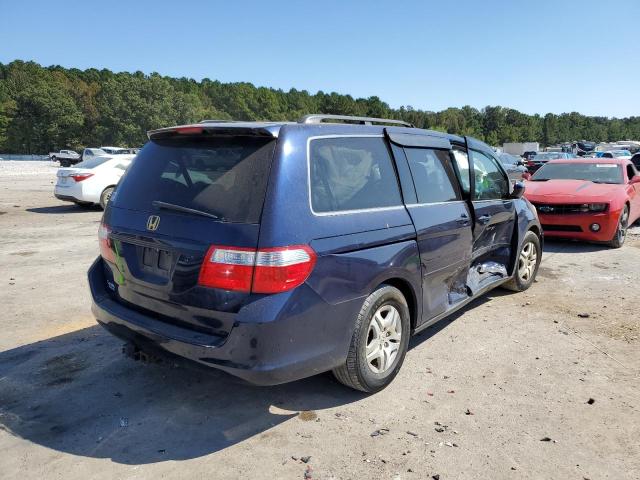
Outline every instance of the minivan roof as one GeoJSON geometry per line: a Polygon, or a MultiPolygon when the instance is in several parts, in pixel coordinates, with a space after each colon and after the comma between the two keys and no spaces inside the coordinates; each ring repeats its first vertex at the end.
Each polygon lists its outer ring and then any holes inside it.
{"type": "MultiPolygon", "coordinates": [[[[183,133],[187,134],[196,133],[200,130],[214,130],[220,134],[239,134],[278,137],[281,128],[285,126],[314,127],[329,127],[333,130],[338,129],[343,130],[347,133],[355,133],[364,130],[368,133],[382,133],[386,130],[390,133],[398,133],[414,135],[423,135],[439,137],[447,139],[451,142],[464,143],[465,137],[433,130],[401,126],[343,123],[308,123],[284,121],[240,121],[218,120],[205,120],[199,123],[175,126],[152,130],[147,133],[150,139],[172,133],[183,133]]],[[[470,146],[480,149],[493,151],[489,145],[472,137],[466,137],[470,146]]]]}

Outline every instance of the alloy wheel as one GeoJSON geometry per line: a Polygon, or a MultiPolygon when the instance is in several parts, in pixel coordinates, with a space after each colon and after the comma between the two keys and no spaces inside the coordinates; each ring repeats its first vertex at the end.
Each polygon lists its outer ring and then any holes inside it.
{"type": "Polygon", "coordinates": [[[368,331],[366,349],[366,361],[368,366],[375,374],[382,374],[389,370],[394,364],[400,348],[400,344],[402,336],[402,324],[400,314],[394,306],[386,304],[380,307],[372,317],[368,331]]]}
{"type": "Polygon", "coordinates": [[[518,274],[523,282],[528,282],[533,276],[537,263],[537,258],[538,256],[536,248],[533,242],[527,242],[522,248],[519,258],[518,267],[518,274]]]}
{"type": "Polygon", "coordinates": [[[617,231],[618,240],[620,244],[624,243],[626,236],[628,225],[628,220],[629,214],[627,208],[625,208],[620,218],[620,222],[619,227],[617,231]]]}

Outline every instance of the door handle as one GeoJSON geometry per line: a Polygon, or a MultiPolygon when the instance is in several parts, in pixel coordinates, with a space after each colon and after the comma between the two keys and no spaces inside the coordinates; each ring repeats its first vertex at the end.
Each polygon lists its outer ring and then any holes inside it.
{"type": "Polygon", "coordinates": [[[486,214],[481,216],[477,219],[479,223],[484,225],[488,223],[490,221],[491,217],[490,215],[486,215],[486,214]]]}
{"type": "Polygon", "coordinates": [[[469,218],[467,214],[463,213],[464,214],[461,214],[459,219],[456,220],[456,222],[463,225],[467,225],[469,222],[469,218]]]}

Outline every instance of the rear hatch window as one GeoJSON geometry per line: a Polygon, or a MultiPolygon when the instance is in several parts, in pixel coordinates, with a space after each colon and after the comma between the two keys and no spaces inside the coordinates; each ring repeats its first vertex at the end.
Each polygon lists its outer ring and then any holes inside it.
{"type": "Polygon", "coordinates": [[[250,137],[228,137],[187,136],[150,141],[141,151],[118,187],[112,201],[114,206],[131,210],[154,211],[154,202],[163,202],[208,213],[224,222],[241,223],[258,223],[263,205],[275,142],[274,138],[250,137]]]}

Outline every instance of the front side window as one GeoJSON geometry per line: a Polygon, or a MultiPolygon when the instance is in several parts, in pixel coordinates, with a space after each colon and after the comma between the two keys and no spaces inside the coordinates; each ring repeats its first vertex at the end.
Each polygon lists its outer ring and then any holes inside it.
{"type": "Polygon", "coordinates": [[[454,185],[455,180],[449,167],[449,163],[450,159],[448,151],[427,149],[423,148],[405,148],[405,152],[410,166],[419,203],[432,203],[452,201],[457,200],[457,194],[454,185]]]}
{"type": "Polygon", "coordinates": [[[470,193],[470,172],[469,165],[468,156],[466,151],[459,147],[454,147],[453,149],[454,161],[455,159],[454,165],[456,169],[456,172],[459,178],[462,190],[467,197],[470,193]]]}
{"type": "Polygon", "coordinates": [[[509,185],[502,171],[494,159],[478,151],[471,150],[473,162],[475,186],[474,189],[474,200],[481,200],[502,199],[509,193],[509,185]]]}
{"type": "Polygon", "coordinates": [[[397,179],[388,148],[383,138],[373,137],[340,137],[338,138],[320,138],[310,141],[310,156],[309,160],[311,204],[314,212],[321,213],[346,211],[399,206],[402,202],[397,179]]]}

